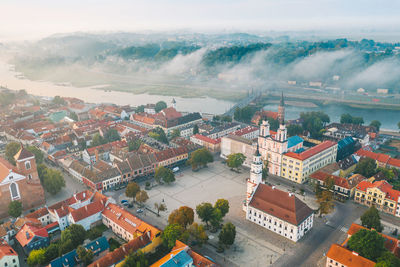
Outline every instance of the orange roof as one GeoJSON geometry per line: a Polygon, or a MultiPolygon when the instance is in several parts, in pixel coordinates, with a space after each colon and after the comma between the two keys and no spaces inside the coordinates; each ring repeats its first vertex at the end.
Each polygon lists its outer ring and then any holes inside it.
{"type": "Polygon", "coordinates": [[[390,159],[390,156],[385,154],[379,153],[377,153],[370,151],[362,149],[359,149],[355,154],[361,157],[367,157],[375,160],[381,163],[387,164],[390,159]]]}
{"type": "Polygon", "coordinates": [[[350,186],[347,180],[347,179],[327,173],[320,171],[319,171],[312,173],[310,176],[310,178],[316,179],[324,182],[328,177],[333,178],[334,180],[335,185],[340,187],[350,189],[350,186]]]}
{"type": "Polygon", "coordinates": [[[175,255],[176,255],[183,250],[187,250],[186,251],[190,248],[187,245],[178,240],[176,240],[176,244],[175,245],[172,249],[170,253],[169,253],[165,256],[159,260],[155,263],[150,266],[151,267],[158,267],[162,265],[168,261],[175,255]]]}
{"type": "Polygon", "coordinates": [[[145,115],[138,114],[134,114],[133,117],[134,120],[147,124],[152,125],[155,123],[155,119],[151,117],[148,116],[150,115],[145,116],[145,115]]]}
{"type": "Polygon", "coordinates": [[[386,198],[393,201],[397,201],[400,195],[400,191],[392,189],[393,186],[391,185],[386,181],[385,180],[379,181],[372,183],[366,180],[364,180],[357,185],[357,189],[366,192],[368,188],[377,188],[381,190],[382,192],[386,193],[385,198],[386,198]]]}
{"type": "Polygon", "coordinates": [[[38,219],[39,218],[44,216],[50,213],[48,212],[47,208],[43,207],[44,208],[41,208],[33,212],[26,215],[25,217],[38,219]]]}
{"type": "Polygon", "coordinates": [[[76,223],[97,213],[99,213],[104,210],[104,206],[100,201],[96,201],[77,209],[70,209],[70,213],[75,222],[76,223]]]}
{"type": "Polygon", "coordinates": [[[1,259],[5,256],[18,256],[18,255],[13,248],[9,245],[8,244],[5,240],[1,239],[0,240],[0,259],[1,259]]]}
{"type": "Polygon", "coordinates": [[[31,240],[36,236],[44,237],[48,237],[48,233],[46,229],[44,228],[39,228],[35,226],[29,224],[25,224],[16,235],[15,237],[17,240],[21,245],[23,247],[30,243],[31,240]]]}
{"type": "Polygon", "coordinates": [[[138,233],[142,234],[149,231],[151,235],[151,241],[155,236],[156,234],[160,232],[160,230],[149,224],[141,220],[129,212],[115,204],[109,203],[104,210],[102,214],[110,220],[117,224],[122,228],[128,232],[132,234],[138,233]]]}
{"type": "Polygon", "coordinates": [[[291,152],[286,153],[285,156],[291,157],[294,158],[301,160],[305,160],[327,149],[337,144],[337,143],[330,141],[324,141],[324,142],[313,147],[301,153],[297,153],[291,152]]]}
{"type": "Polygon", "coordinates": [[[10,171],[17,172],[16,169],[16,167],[14,166],[5,159],[1,157],[0,158],[0,182],[1,182],[9,175],[10,171]]]}
{"type": "Polygon", "coordinates": [[[213,139],[209,137],[201,135],[202,134],[196,134],[192,137],[195,138],[204,142],[214,144],[214,145],[220,143],[221,141],[221,139],[213,139]]]}
{"type": "Polygon", "coordinates": [[[387,163],[388,165],[392,165],[391,166],[400,168],[400,159],[390,158],[387,163]]]}
{"type": "Polygon", "coordinates": [[[176,109],[172,107],[170,107],[163,109],[160,113],[168,120],[175,119],[183,116],[182,115],[180,112],[176,111],[176,109]]]}
{"type": "Polygon", "coordinates": [[[371,267],[375,266],[375,262],[374,262],[359,255],[355,252],[353,252],[349,250],[344,247],[337,244],[332,244],[327,254],[328,258],[338,262],[343,265],[351,267],[371,267]]]}

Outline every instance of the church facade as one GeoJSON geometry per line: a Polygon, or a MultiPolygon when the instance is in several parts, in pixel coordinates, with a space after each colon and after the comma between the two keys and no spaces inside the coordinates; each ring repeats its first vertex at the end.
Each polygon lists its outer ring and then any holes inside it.
{"type": "Polygon", "coordinates": [[[16,163],[16,167],[3,158],[0,157],[0,217],[4,217],[8,216],[8,206],[11,201],[21,201],[24,211],[45,204],[45,198],[44,191],[39,179],[35,158],[33,154],[24,148],[22,147],[18,153],[14,157],[16,163]]]}

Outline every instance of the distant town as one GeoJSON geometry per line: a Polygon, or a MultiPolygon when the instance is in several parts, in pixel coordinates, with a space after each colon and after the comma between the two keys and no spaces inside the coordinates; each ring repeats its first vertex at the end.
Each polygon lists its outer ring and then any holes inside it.
{"type": "MultiPolygon", "coordinates": [[[[400,266],[400,133],[380,130],[381,122],[375,120],[366,126],[363,118],[346,113],[335,123],[323,112],[301,112],[296,120],[285,119],[285,95],[280,92],[278,110],[265,110],[256,92],[252,92],[229,111],[221,115],[196,112],[178,111],[175,98],[170,102],[145,103],[139,106],[87,103],[77,98],[57,96],[53,98],[34,96],[23,90],[17,91],[2,89],[0,93],[0,217],[0,266],[49,266],[53,267],[76,266],[106,267],[111,266],[312,266],[400,266]]],[[[387,89],[378,89],[377,94],[388,94],[387,89]]]]}

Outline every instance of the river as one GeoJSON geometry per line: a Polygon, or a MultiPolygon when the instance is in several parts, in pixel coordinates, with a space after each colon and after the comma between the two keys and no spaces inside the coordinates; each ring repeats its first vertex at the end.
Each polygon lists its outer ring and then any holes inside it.
{"type": "MultiPolygon", "coordinates": [[[[344,105],[336,104],[332,104],[319,107],[309,107],[287,106],[285,108],[285,119],[298,119],[301,112],[318,111],[322,111],[329,115],[331,122],[339,122],[341,114],[345,113],[349,113],[353,116],[363,117],[365,123],[363,124],[367,125],[373,120],[377,120],[381,122],[382,126],[381,127],[382,130],[398,130],[397,123],[400,122],[400,110],[371,109],[355,108],[344,105]]],[[[277,111],[278,107],[278,104],[269,104],[264,107],[265,110],[277,111]]]]}
{"type": "Polygon", "coordinates": [[[13,90],[19,90],[24,89],[30,94],[40,96],[46,96],[53,97],[57,95],[67,97],[75,97],[83,100],[89,103],[112,103],[120,105],[128,105],[137,106],[149,103],[155,103],[159,101],[165,101],[169,106],[175,97],[177,110],[191,112],[202,112],[214,114],[220,114],[225,112],[231,108],[234,104],[233,102],[206,97],[202,98],[186,98],[167,96],[143,94],[135,94],[126,92],[112,91],[105,91],[100,89],[103,85],[88,87],[79,87],[59,85],[45,81],[34,81],[23,78],[16,78],[22,75],[12,70],[12,66],[4,62],[0,61],[0,85],[13,90]]]}

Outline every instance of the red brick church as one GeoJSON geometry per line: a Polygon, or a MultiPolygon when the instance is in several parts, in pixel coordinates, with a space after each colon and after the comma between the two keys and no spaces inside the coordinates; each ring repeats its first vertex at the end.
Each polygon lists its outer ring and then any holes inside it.
{"type": "Polygon", "coordinates": [[[0,156],[0,217],[3,218],[8,216],[8,207],[10,202],[16,200],[21,201],[24,211],[45,204],[45,200],[44,191],[39,179],[35,158],[33,154],[22,146],[20,150],[14,157],[16,165],[16,167],[0,156]]]}

